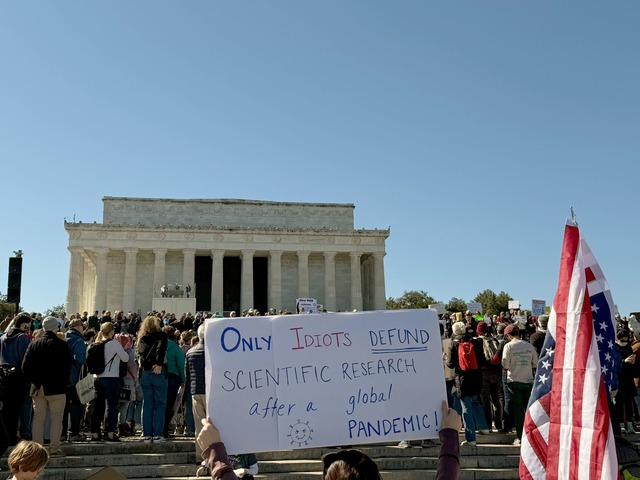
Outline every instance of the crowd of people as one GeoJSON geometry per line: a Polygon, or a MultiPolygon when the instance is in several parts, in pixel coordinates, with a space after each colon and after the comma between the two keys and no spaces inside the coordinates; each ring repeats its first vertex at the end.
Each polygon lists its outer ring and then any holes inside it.
{"type": "MultiPolygon", "coordinates": [[[[43,317],[36,313],[21,313],[0,323],[0,393],[2,404],[0,419],[0,453],[20,442],[31,441],[46,446],[47,457],[65,456],[61,442],[119,442],[121,437],[137,435],[146,443],[161,443],[175,434],[196,437],[196,462],[200,466],[199,473],[211,474],[215,478],[228,478],[231,474],[249,479],[258,472],[256,455],[227,456],[215,428],[207,417],[205,396],[204,313],[186,313],[178,317],[170,312],[150,312],[143,320],[139,315],[108,311],[43,317]],[[88,402],[80,399],[76,385],[88,375],[92,375],[95,393],[88,402]]],[[[518,312],[507,312],[485,317],[468,311],[464,314],[447,314],[441,317],[447,401],[443,411],[444,417],[463,419],[456,429],[454,419],[449,422],[454,433],[441,431],[441,458],[459,462],[458,430],[463,427],[465,439],[459,446],[476,445],[476,436],[493,432],[516,433],[515,445],[519,445],[527,406],[541,349],[545,338],[548,316],[524,317],[518,312]]],[[[633,315],[628,319],[617,316],[616,367],[618,378],[611,396],[611,415],[616,433],[634,433],[640,421],[640,397],[637,393],[640,365],[636,360],[640,347],[640,324],[633,315]]],[[[350,450],[324,461],[326,478],[339,478],[353,466],[350,461],[362,466],[375,464],[362,453],[350,450]]],[[[261,315],[255,309],[246,309],[241,316],[261,315]]],[[[377,467],[365,478],[376,478],[377,467]]],[[[400,447],[410,446],[410,442],[400,442],[400,447]]],[[[455,478],[441,474],[437,478],[455,478]]]]}
{"type": "MultiPolygon", "coordinates": [[[[179,431],[186,436],[202,436],[196,443],[196,459],[199,474],[233,476],[248,480],[259,471],[255,454],[227,456],[209,435],[205,396],[204,313],[186,313],[178,318],[171,312],[151,312],[143,319],[138,315],[106,311],[100,312],[43,317],[40,313],[21,313],[0,323],[0,395],[2,402],[0,421],[0,455],[13,445],[12,456],[30,455],[34,458],[24,460],[27,470],[20,465],[9,465],[15,478],[31,478],[42,470],[49,457],[65,457],[63,442],[119,442],[121,437],[137,435],[146,443],[161,443],[179,431]],[[89,376],[94,392],[90,399],[79,396],[77,385],[89,376]]],[[[441,473],[438,478],[449,479],[452,472],[457,472],[460,457],[457,437],[459,416],[445,405],[446,430],[441,431],[443,464],[449,474],[441,473]]],[[[341,464],[343,473],[350,462],[362,454],[353,452],[334,461],[324,460],[328,478],[347,478],[336,476],[336,466],[341,464]]],[[[262,315],[256,309],[246,309],[241,316],[262,315]]],[[[267,311],[264,315],[287,314],[291,312],[267,311]]]]}
{"type": "MultiPolygon", "coordinates": [[[[520,445],[525,415],[534,382],[534,377],[545,339],[549,319],[548,315],[533,316],[517,311],[509,311],[490,316],[485,316],[467,311],[461,319],[458,314],[447,314],[441,317],[443,329],[443,348],[446,388],[449,406],[461,414],[463,419],[465,439],[461,445],[476,445],[476,434],[484,435],[492,432],[515,433],[514,445],[520,445]]],[[[640,324],[634,316],[624,317],[616,315],[616,348],[612,348],[612,390],[610,394],[610,412],[614,434],[635,434],[640,424],[640,397],[637,389],[640,384],[640,361],[635,361],[640,353],[640,324]]],[[[399,446],[408,446],[406,441],[399,446]]]]}
{"type": "Polygon", "coordinates": [[[89,313],[43,317],[39,314],[21,313],[0,323],[0,379],[2,402],[0,421],[0,453],[22,440],[32,440],[45,445],[51,457],[66,455],[61,442],[119,442],[121,437],[140,434],[146,443],[159,443],[176,434],[194,437],[197,431],[192,405],[193,397],[204,393],[204,349],[198,361],[187,364],[187,354],[204,336],[204,315],[186,313],[179,318],[168,312],[151,312],[144,320],[139,315],[96,311],[91,317],[89,313]],[[89,401],[81,401],[76,386],[87,375],[92,376],[95,393],[89,401]]]}

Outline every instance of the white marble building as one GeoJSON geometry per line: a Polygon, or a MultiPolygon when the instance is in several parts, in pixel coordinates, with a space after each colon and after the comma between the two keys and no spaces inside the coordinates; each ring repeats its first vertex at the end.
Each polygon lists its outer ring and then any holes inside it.
{"type": "Polygon", "coordinates": [[[291,203],[226,199],[197,199],[191,200],[103,197],[103,223],[64,223],[69,236],[70,265],[66,309],[68,313],[108,309],[146,313],[159,304],[162,284],[192,285],[191,299],[182,299],[184,308],[191,305],[189,310],[222,311],[256,308],[263,312],[269,308],[295,310],[296,298],[315,298],[329,311],[353,309],[364,310],[384,309],[386,305],[384,271],[385,242],[390,230],[354,229],[354,204],[291,203]]]}

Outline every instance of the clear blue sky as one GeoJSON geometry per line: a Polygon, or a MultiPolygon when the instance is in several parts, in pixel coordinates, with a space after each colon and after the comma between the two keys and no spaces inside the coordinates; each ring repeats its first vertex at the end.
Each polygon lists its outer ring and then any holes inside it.
{"type": "Polygon", "coordinates": [[[582,230],[607,277],[621,314],[640,309],[638,193],[640,138],[639,2],[563,2],[285,1],[241,2],[203,1],[3,2],[0,6],[0,159],[3,196],[3,232],[0,238],[0,290],[5,294],[8,259],[17,248],[24,251],[22,307],[38,311],[65,302],[69,257],[63,219],[102,222],[102,196],[185,198],[233,198],[280,201],[354,203],[356,228],[391,228],[385,260],[387,296],[399,296],[406,290],[424,290],[442,302],[457,297],[469,300],[485,288],[507,292],[528,307],[532,298],[552,302],[556,287],[564,221],[573,205],[582,230]]]}

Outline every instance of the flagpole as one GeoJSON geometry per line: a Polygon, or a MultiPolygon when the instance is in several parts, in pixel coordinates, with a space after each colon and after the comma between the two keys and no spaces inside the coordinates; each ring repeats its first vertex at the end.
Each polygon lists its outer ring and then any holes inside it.
{"type": "Polygon", "coordinates": [[[569,223],[569,221],[572,225],[577,227],[578,226],[577,217],[576,219],[575,213],[573,207],[570,207],[570,211],[571,219],[567,222],[569,223]]]}

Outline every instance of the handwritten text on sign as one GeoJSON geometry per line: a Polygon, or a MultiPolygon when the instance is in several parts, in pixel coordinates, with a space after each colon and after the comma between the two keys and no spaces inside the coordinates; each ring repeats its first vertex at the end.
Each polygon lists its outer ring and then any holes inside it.
{"type": "Polygon", "coordinates": [[[219,429],[229,452],[240,453],[335,445],[359,444],[436,437],[440,426],[440,404],[445,397],[442,352],[437,316],[433,310],[410,310],[237,318],[208,320],[206,334],[207,398],[208,412],[219,429]]]}

